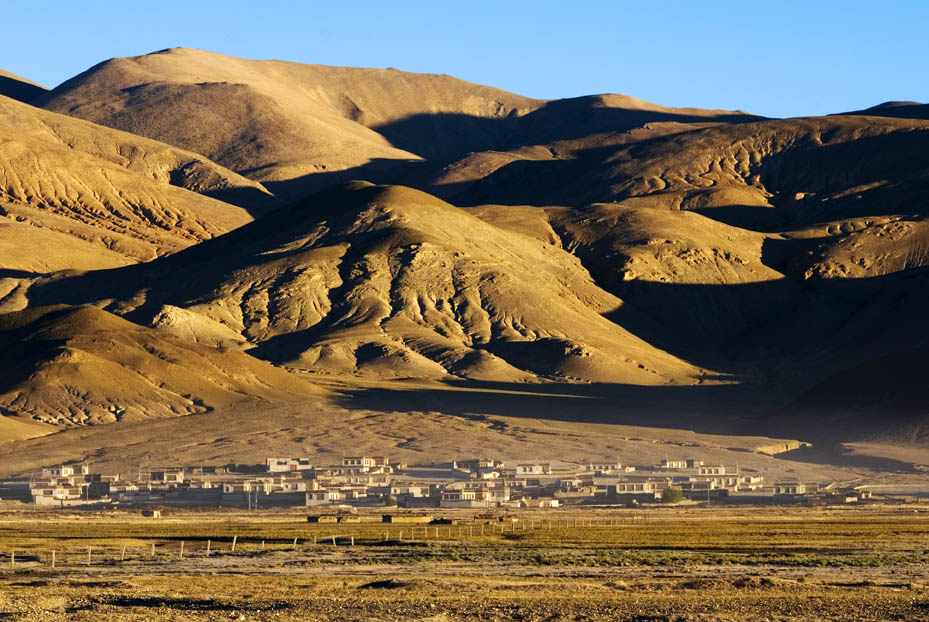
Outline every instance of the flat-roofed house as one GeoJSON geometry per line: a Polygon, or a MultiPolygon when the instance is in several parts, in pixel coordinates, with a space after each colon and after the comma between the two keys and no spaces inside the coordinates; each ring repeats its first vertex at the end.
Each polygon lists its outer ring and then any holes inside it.
{"type": "Polygon", "coordinates": [[[273,473],[305,471],[313,468],[308,458],[267,458],[266,463],[267,471],[273,473]]]}
{"type": "Polygon", "coordinates": [[[152,471],[151,470],[149,480],[154,483],[173,484],[182,484],[185,480],[185,473],[184,469],[164,469],[166,470],[152,471]]]}
{"type": "Polygon", "coordinates": [[[806,494],[806,485],[797,481],[783,481],[774,483],[774,496],[798,496],[806,494]]]}
{"type": "Polygon", "coordinates": [[[60,477],[64,478],[77,476],[81,476],[89,474],[89,465],[78,464],[76,465],[62,465],[43,467],[41,473],[42,478],[56,478],[60,477]]]}
{"type": "Polygon", "coordinates": [[[737,475],[741,472],[737,465],[702,465],[697,468],[697,475],[737,475]]]}
{"type": "Polygon", "coordinates": [[[533,475],[552,474],[551,465],[546,463],[525,463],[516,465],[516,475],[519,476],[533,475]]]}

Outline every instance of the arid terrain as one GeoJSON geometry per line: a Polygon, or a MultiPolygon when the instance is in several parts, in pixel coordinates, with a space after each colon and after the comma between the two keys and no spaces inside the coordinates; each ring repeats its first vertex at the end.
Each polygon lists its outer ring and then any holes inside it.
{"type": "Polygon", "coordinates": [[[903,101],[825,117],[769,119],[743,111],[670,108],[616,93],[541,101],[439,75],[239,59],[199,50],[174,48],[139,57],[106,60],[50,90],[5,72],[0,83],[0,439],[0,472],[21,473],[44,462],[88,459],[129,466],[151,461],[240,459],[259,463],[268,454],[326,455],[365,448],[414,460],[439,459],[485,448],[556,459],[649,453],[653,437],[677,447],[697,437],[722,451],[789,458],[824,469],[869,468],[910,471],[929,462],[926,440],[929,223],[929,127],[925,105],[903,101]],[[533,432],[513,434],[523,419],[533,432]],[[798,441],[815,446],[798,456],[798,441]]]}
{"type": "Polygon", "coordinates": [[[614,92],[537,100],[446,75],[238,58],[197,49],[171,48],[136,57],[106,59],[52,88],[0,70],[0,621],[197,620],[468,620],[692,622],[929,620],[929,104],[897,100],[818,116],[776,119],[744,111],[670,107],[614,92]]]}
{"type": "Polygon", "coordinates": [[[309,524],[298,514],[182,514],[155,520],[123,513],[68,515],[0,514],[0,617],[13,620],[523,620],[751,621],[760,620],[929,620],[929,558],[924,547],[929,530],[924,503],[920,509],[888,506],[879,510],[799,510],[787,516],[780,510],[699,510],[559,512],[539,515],[458,514],[454,525],[382,524],[379,516],[358,515],[353,523],[309,524]]]}

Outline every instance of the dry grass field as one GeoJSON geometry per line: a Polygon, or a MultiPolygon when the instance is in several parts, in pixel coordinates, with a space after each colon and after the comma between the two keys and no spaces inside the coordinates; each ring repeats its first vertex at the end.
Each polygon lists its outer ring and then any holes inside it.
{"type": "Polygon", "coordinates": [[[787,620],[929,620],[929,508],[910,505],[860,509],[730,509],[598,510],[473,515],[442,511],[458,523],[445,525],[381,524],[378,515],[356,515],[361,522],[308,524],[302,512],[229,513],[183,513],[152,519],[125,512],[57,514],[15,512],[0,516],[0,620],[787,620]]]}

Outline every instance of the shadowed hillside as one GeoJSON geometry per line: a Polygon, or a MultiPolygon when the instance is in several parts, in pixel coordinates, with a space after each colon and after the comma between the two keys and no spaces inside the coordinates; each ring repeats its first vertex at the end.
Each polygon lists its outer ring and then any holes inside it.
{"type": "Polygon", "coordinates": [[[470,378],[519,381],[541,378],[650,384],[695,382],[700,370],[657,350],[604,317],[623,303],[595,285],[577,260],[559,247],[500,229],[424,193],[405,188],[356,183],[300,201],[221,238],[145,266],[40,282],[26,295],[46,301],[95,302],[116,313],[172,332],[180,327],[198,341],[238,339],[259,356],[287,366],[327,373],[354,373],[375,377],[443,377],[449,374],[470,378]]]}
{"type": "Polygon", "coordinates": [[[408,177],[426,171],[432,176],[469,153],[558,144],[563,152],[616,141],[617,136],[650,123],[687,127],[693,123],[741,122],[760,118],[739,112],[667,108],[622,95],[601,95],[548,102],[535,100],[442,75],[416,74],[392,70],[330,67],[273,61],[249,61],[198,50],[176,48],[138,57],[110,59],[59,86],[36,103],[46,108],[162,141],[203,155],[250,178],[269,184],[279,195],[290,198],[337,183],[360,178],[386,182],[418,184],[408,177]]]}
{"type": "Polygon", "coordinates": [[[0,316],[0,418],[0,437],[6,428],[28,422],[66,427],[182,416],[207,412],[221,406],[228,406],[249,396],[278,401],[284,397],[318,395],[319,391],[284,372],[244,354],[195,345],[131,323],[93,307],[40,307],[0,316]]]}
{"type": "Polygon", "coordinates": [[[48,92],[48,89],[25,79],[0,69],[0,95],[23,102],[30,102],[35,99],[48,92]]]}
{"type": "Polygon", "coordinates": [[[36,337],[60,310],[16,321],[8,340],[29,363],[8,383],[7,438],[42,434],[47,426],[110,422],[110,405],[141,394],[132,416],[200,413],[192,395],[212,404],[231,404],[229,394],[258,396],[283,409],[288,389],[265,389],[281,379],[241,384],[204,370],[245,364],[340,386],[341,395],[321,397],[334,409],[377,411],[378,424],[429,412],[484,424],[472,410],[496,410],[518,419],[524,409],[553,420],[610,425],[645,423],[708,432],[767,433],[835,442],[878,438],[896,443],[924,444],[929,300],[929,124],[922,104],[894,101],[848,115],[770,120],[739,111],[670,108],[614,93],[543,102],[440,75],[238,59],[199,50],[172,49],[101,63],[32,102],[46,110],[0,98],[0,312],[63,304],[79,306],[58,345],[118,365],[113,377],[141,364],[164,395],[136,386],[114,397],[82,370],[60,395],[58,379],[72,360],[36,337]],[[140,339],[168,358],[130,358],[140,339]],[[429,384],[404,393],[404,382],[429,384]],[[114,345],[99,352],[103,332],[114,345]]]}

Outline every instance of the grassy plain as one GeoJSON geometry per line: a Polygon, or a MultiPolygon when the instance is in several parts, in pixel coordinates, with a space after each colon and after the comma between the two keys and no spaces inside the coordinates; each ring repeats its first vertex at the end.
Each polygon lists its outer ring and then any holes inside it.
{"type": "Polygon", "coordinates": [[[0,517],[0,620],[205,620],[234,619],[259,620],[737,620],[815,619],[820,620],[929,620],[929,518],[924,507],[902,506],[873,509],[680,509],[529,513],[489,516],[460,515],[458,525],[381,524],[376,516],[362,516],[363,522],[307,524],[303,513],[186,513],[148,520],[128,513],[10,514],[0,517]]]}

